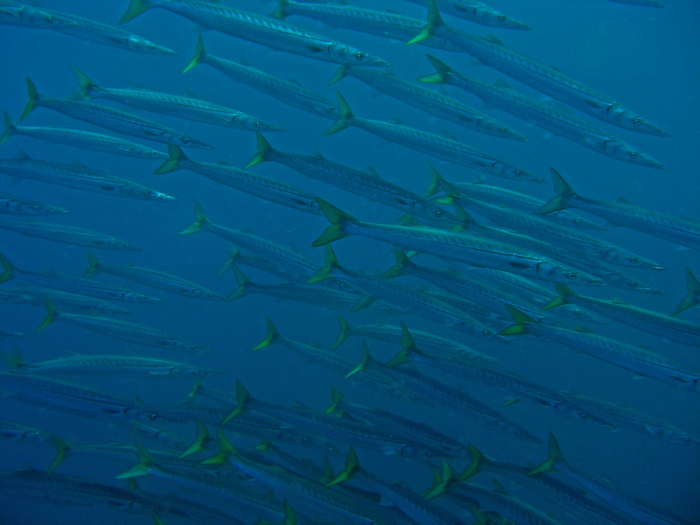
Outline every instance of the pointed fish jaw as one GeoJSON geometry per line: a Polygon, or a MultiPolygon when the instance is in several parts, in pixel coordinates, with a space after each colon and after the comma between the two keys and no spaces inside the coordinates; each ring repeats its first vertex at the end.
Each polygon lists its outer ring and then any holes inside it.
{"type": "Polygon", "coordinates": [[[334,53],[330,52],[336,55],[335,57],[338,63],[356,66],[390,67],[391,63],[383,59],[360,50],[352,47],[340,44],[336,44],[332,47],[337,51],[334,53]]]}

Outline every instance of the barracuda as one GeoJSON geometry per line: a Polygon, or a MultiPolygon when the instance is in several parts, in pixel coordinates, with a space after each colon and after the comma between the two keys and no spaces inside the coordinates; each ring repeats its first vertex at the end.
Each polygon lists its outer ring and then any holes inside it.
{"type": "Polygon", "coordinates": [[[129,89],[105,88],[97,85],[80,70],[76,66],[71,65],[73,72],[79,85],[79,95],[86,99],[103,98],[135,108],[176,117],[242,130],[253,131],[257,130],[268,131],[285,131],[284,129],[242,112],[199,99],[140,89],[129,89]]]}
{"type": "MultiPolygon", "coordinates": [[[[91,417],[99,417],[104,416],[130,419],[151,423],[165,419],[158,411],[147,406],[138,398],[134,401],[79,385],[27,374],[11,373],[0,372],[0,387],[4,391],[10,392],[41,406],[74,412],[91,417]]],[[[173,422],[183,422],[180,420],[166,418],[173,422]]]]}
{"type": "Polygon", "coordinates": [[[325,131],[324,135],[330,135],[352,126],[357,127],[376,135],[390,142],[394,142],[440,159],[472,169],[504,178],[522,181],[540,183],[545,182],[541,178],[534,176],[521,169],[517,168],[494,156],[474,149],[456,140],[418,129],[395,123],[358,117],[353,114],[348,104],[340,93],[336,92],[340,117],[325,131]]]}
{"type": "Polygon", "coordinates": [[[597,152],[615,159],[657,169],[666,169],[662,164],[620,139],[595,128],[567,113],[558,110],[517,93],[506,84],[488,84],[467,78],[431,55],[426,56],[436,70],[436,74],[421,77],[417,80],[422,82],[452,85],[467,91],[482,99],[485,103],[496,107],[530,123],[534,124],[559,136],[580,144],[597,152]]]}
{"type": "Polygon", "coordinates": [[[407,43],[412,44],[430,38],[441,37],[450,41],[480,61],[528,85],[541,92],[558,99],[582,111],[613,125],[638,132],[661,136],[669,136],[666,132],[656,127],[610,98],[595,91],[556,69],[537,62],[506,47],[495,37],[483,38],[449,27],[443,22],[434,0],[430,0],[427,23],[418,35],[407,43]]]}
{"type": "Polygon", "coordinates": [[[388,95],[440,118],[454,122],[469,129],[492,136],[519,141],[527,141],[527,138],[490,116],[460,101],[445,95],[435,90],[427,89],[403,79],[394,73],[389,73],[372,71],[347,65],[343,65],[336,73],[329,84],[333,84],[346,76],[354,77],[380,92],[388,95]]]}
{"type": "MultiPolygon", "coordinates": [[[[556,246],[583,253],[592,258],[616,265],[643,269],[664,270],[659,264],[618,246],[542,219],[534,215],[518,211],[504,206],[494,205],[475,200],[461,194],[456,187],[440,177],[440,183],[448,197],[449,203],[474,211],[503,227],[511,227],[532,237],[546,241],[556,246]]],[[[444,202],[441,198],[437,202],[444,202]]]]}
{"type": "Polygon", "coordinates": [[[14,124],[6,111],[4,115],[6,129],[0,140],[0,146],[12,136],[17,135],[28,136],[39,140],[111,154],[146,159],[164,159],[168,156],[164,153],[142,145],[115,137],[103,134],[72,129],[51,127],[42,127],[20,126],[14,124]]]}
{"type": "Polygon", "coordinates": [[[425,227],[418,228],[363,222],[345,213],[324,201],[319,199],[319,203],[331,225],[311,246],[320,246],[351,235],[359,235],[376,239],[396,245],[404,249],[427,253],[481,267],[495,268],[533,278],[554,282],[564,281],[577,284],[599,286],[605,284],[602,280],[571,268],[541,255],[483,237],[425,227]]]}
{"type": "Polygon", "coordinates": [[[170,159],[153,173],[162,174],[182,169],[193,171],[216,182],[278,204],[309,213],[319,215],[323,215],[313,194],[307,192],[280,182],[275,179],[265,177],[224,164],[213,164],[200,162],[189,159],[182,150],[174,146],[169,146],[170,159]]]}
{"type": "Polygon", "coordinates": [[[537,404],[553,409],[558,413],[576,420],[592,422],[607,428],[615,428],[614,424],[599,415],[591,414],[587,407],[578,404],[569,397],[515,374],[473,361],[424,353],[417,348],[406,325],[402,323],[401,351],[388,362],[386,366],[394,366],[414,362],[424,363],[453,375],[503,390],[520,398],[527,399],[537,404]]]}
{"type": "MultiPolygon", "coordinates": [[[[414,338],[419,341],[424,351],[444,355],[448,355],[456,358],[480,361],[494,365],[499,365],[499,360],[486,354],[477,351],[461,343],[439,335],[420,330],[414,330],[412,333],[414,338]]],[[[333,351],[352,336],[367,337],[390,343],[395,343],[400,340],[402,333],[401,327],[382,323],[373,325],[352,326],[343,318],[339,316],[340,333],[331,347],[333,351]]]]}
{"type": "Polygon", "coordinates": [[[574,303],[636,328],[656,335],[660,337],[685,344],[695,348],[700,347],[700,325],[692,322],[670,316],[650,310],[638,307],[616,300],[603,300],[585,296],[575,293],[565,285],[558,284],[557,289],[559,296],[546,305],[545,309],[552,308],[568,303],[574,303]]]}
{"type": "MultiPolygon", "coordinates": [[[[519,22],[488,5],[474,0],[441,0],[437,2],[441,11],[465,20],[482,25],[494,27],[501,29],[528,30],[533,29],[529,25],[519,22]]],[[[428,0],[410,0],[415,3],[426,6],[430,5],[428,0]]]]}
{"type": "Polygon", "coordinates": [[[187,0],[131,0],[126,12],[120,21],[120,25],[153,8],[162,8],[187,18],[208,29],[212,29],[273,48],[328,62],[361,64],[367,66],[389,66],[388,62],[348,45],[274,19],[254,13],[235,9],[218,4],[187,0]]]}
{"type": "Polygon", "coordinates": [[[516,324],[506,329],[507,335],[512,335],[528,333],[559,342],[592,356],[610,363],[639,375],[653,379],[684,389],[700,393],[700,372],[667,358],[662,355],[643,348],[598,335],[584,329],[574,330],[558,327],[544,325],[512,307],[508,310],[514,318],[516,324]]]}
{"type": "Polygon", "coordinates": [[[451,226],[458,221],[457,217],[430,201],[402,187],[382,179],[372,168],[361,171],[330,161],[318,153],[310,156],[284,152],[273,148],[263,136],[257,133],[257,152],[243,169],[247,169],[261,163],[269,161],[281,163],[305,175],[356,194],[371,201],[378,202],[438,225],[451,226]]]}
{"type": "Polygon", "coordinates": [[[326,245],[325,267],[319,270],[308,282],[315,283],[333,277],[348,283],[361,290],[364,295],[355,309],[359,310],[363,306],[379,298],[384,300],[394,305],[406,305],[409,310],[425,318],[481,339],[504,343],[504,339],[496,336],[492,328],[469,315],[462,309],[458,308],[447,302],[415,289],[395,284],[388,279],[381,277],[374,277],[361,273],[347,270],[340,265],[330,245],[326,245]]]}
{"type": "Polygon", "coordinates": [[[13,370],[26,374],[51,375],[89,375],[167,379],[184,379],[205,377],[225,374],[220,370],[209,369],[189,364],[147,357],[111,355],[73,356],[67,356],[56,359],[32,363],[25,363],[16,348],[11,356],[0,353],[13,370]]]}
{"type": "Polygon", "coordinates": [[[180,277],[157,270],[129,265],[103,265],[92,252],[88,251],[89,268],[83,274],[83,278],[91,278],[101,272],[114,275],[160,289],[177,294],[200,299],[216,301],[224,301],[226,297],[180,277]]]}
{"type": "Polygon", "coordinates": [[[0,284],[15,278],[25,280],[44,287],[61,290],[69,293],[119,301],[143,303],[160,301],[159,299],[153,298],[115,286],[87,279],[60,275],[47,272],[35,272],[17,269],[3,254],[0,254],[0,263],[4,271],[0,276],[0,284]]]}
{"type": "MultiPolygon", "coordinates": [[[[258,350],[273,345],[281,345],[291,350],[306,359],[318,365],[331,370],[344,376],[354,368],[354,364],[329,351],[295,340],[280,335],[272,322],[268,317],[267,322],[267,336],[252,350],[258,350]]],[[[402,384],[376,370],[365,370],[362,374],[354,375],[353,379],[394,398],[414,404],[432,405],[402,384]]]]}
{"type": "Polygon", "coordinates": [[[364,482],[396,506],[417,523],[428,523],[438,525],[458,525],[464,522],[449,511],[432,503],[425,501],[422,496],[414,492],[404,485],[385,480],[361,467],[355,451],[351,447],[346,460],[345,469],[326,485],[331,486],[355,478],[364,482]]]}
{"type": "Polygon", "coordinates": [[[601,201],[580,196],[572,188],[555,169],[550,168],[554,189],[557,194],[534,213],[544,215],[569,208],[577,208],[602,218],[613,225],[627,227],[665,240],[696,249],[700,249],[700,224],[693,221],[674,217],[637,206],[621,198],[617,203],[601,201]]]}
{"type": "Polygon", "coordinates": [[[4,286],[0,288],[0,302],[11,304],[24,304],[38,307],[45,309],[47,299],[49,299],[61,310],[69,312],[88,314],[108,315],[133,313],[133,310],[105,301],[73,293],[47,288],[30,288],[22,286],[17,288],[11,288],[4,286]]]}
{"type": "Polygon", "coordinates": [[[50,324],[57,320],[62,320],[107,336],[139,345],[150,346],[169,350],[202,353],[211,352],[207,348],[181,339],[151,327],[101,317],[85,316],[60,312],[47,300],[47,317],[39,327],[37,332],[42,330],[50,324]]]}
{"type": "Polygon", "coordinates": [[[0,214],[19,215],[52,215],[68,213],[68,210],[29,199],[0,192],[0,214]]]}
{"type": "Polygon", "coordinates": [[[172,196],[150,189],[132,181],[115,176],[109,173],[91,168],[76,162],[68,164],[33,159],[22,152],[17,158],[0,160],[0,172],[21,179],[27,178],[77,189],[83,189],[106,195],[132,199],[147,200],[169,201],[176,200],[172,196]]]}
{"type": "Polygon", "coordinates": [[[175,55],[174,51],[154,43],[140,36],[121,29],[78,16],[28,4],[19,4],[13,5],[7,1],[0,5],[0,23],[5,24],[40,29],[47,29],[63,33],[84,40],[139,53],[158,55],[175,55]]]}
{"type": "Polygon", "coordinates": [[[441,406],[456,411],[483,426],[498,433],[506,435],[522,443],[533,444],[541,444],[541,440],[519,425],[504,417],[500,412],[477,400],[461,389],[454,388],[446,384],[409,367],[400,368],[390,367],[385,364],[379,363],[373,359],[366,344],[363,342],[363,354],[362,361],[348,376],[371,368],[382,372],[407,385],[412,389],[441,406]]]}
{"type": "Polygon", "coordinates": [[[40,95],[31,79],[27,78],[29,100],[19,120],[23,120],[37,107],[44,107],[86,122],[121,133],[163,143],[196,148],[213,149],[213,147],[195,138],[149,120],[137,116],[132,113],[103,106],[80,100],[51,98],[40,95]]]}
{"type": "Polygon", "coordinates": [[[323,117],[333,119],[337,117],[337,109],[332,102],[292,81],[285,80],[245,64],[224,59],[210,54],[206,51],[201,34],[199,34],[195,55],[182,72],[185,73],[199,64],[207,64],[223,73],[233,80],[247,85],[258,91],[276,99],[286,104],[323,117]]]}

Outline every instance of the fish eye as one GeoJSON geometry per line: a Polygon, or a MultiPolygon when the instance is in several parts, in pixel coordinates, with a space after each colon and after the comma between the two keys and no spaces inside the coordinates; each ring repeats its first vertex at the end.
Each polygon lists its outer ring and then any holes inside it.
{"type": "Polygon", "coordinates": [[[514,172],[513,172],[516,177],[520,177],[524,174],[523,173],[521,170],[517,169],[515,169],[514,172]]]}
{"type": "Polygon", "coordinates": [[[581,419],[586,420],[590,419],[590,415],[589,414],[584,412],[585,413],[581,413],[581,419]]]}
{"type": "Polygon", "coordinates": [[[149,197],[153,195],[153,192],[149,191],[145,191],[144,194],[144,196],[149,197]]]}
{"type": "Polygon", "coordinates": [[[504,15],[500,15],[496,17],[499,22],[505,22],[507,21],[507,17],[504,15]]]}
{"type": "Polygon", "coordinates": [[[194,371],[193,369],[192,375],[197,376],[198,376],[202,373],[201,372],[199,369],[195,369],[194,371]]]}
{"type": "Polygon", "coordinates": [[[521,430],[517,430],[519,431],[516,431],[516,436],[519,437],[525,437],[525,432],[521,430]]]}
{"type": "Polygon", "coordinates": [[[628,259],[631,263],[635,264],[639,262],[639,258],[637,257],[629,257],[628,259]]]}
{"type": "Polygon", "coordinates": [[[414,394],[411,394],[410,396],[409,394],[409,398],[411,401],[415,401],[419,398],[414,394]]]}
{"type": "Polygon", "coordinates": [[[365,58],[365,54],[360,52],[361,53],[356,53],[355,56],[356,60],[360,61],[364,59],[365,58]]]}
{"type": "Polygon", "coordinates": [[[255,127],[259,128],[262,127],[262,123],[259,121],[257,121],[254,123],[255,127]]]}
{"type": "Polygon", "coordinates": [[[643,124],[644,120],[638,117],[633,119],[632,120],[632,121],[635,126],[639,126],[643,124]]]}
{"type": "Polygon", "coordinates": [[[583,222],[581,218],[576,218],[574,221],[575,224],[579,225],[583,222]]]}
{"type": "Polygon", "coordinates": [[[502,134],[506,134],[508,133],[508,129],[506,128],[499,128],[498,131],[502,134]]]}
{"type": "Polygon", "coordinates": [[[574,272],[570,272],[567,274],[567,278],[572,280],[577,278],[577,274],[574,272]]]}
{"type": "Polygon", "coordinates": [[[309,437],[305,437],[303,438],[302,439],[302,443],[307,444],[309,444],[311,441],[309,437]]]}
{"type": "Polygon", "coordinates": [[[631,151],[633,152],[630,152],[630,157],[633,158],[637,158],[639,157],[639,153],[635,151],[631,151]]]}
{"type": "Polygon", "coordinates": [[[489,330],[483,330],[482,333],[483,336],[488,337],[490,337],[494,334],[489,330]]]}
{"type": "Polygon", "coordinates": [[[37,205],[33,205],[35,206],[32,206],[32,210],[35,211],[39,211],[41,210],[41,206],[37,205]]]}
{"type": "Polygon", "coordinates": [[[432,458],[436,455],[432,452],[428,451],[425,455],[429,458],[432,458]]]}
{"type": "Polygon", "coordinates": [[[190,139],[189,137],[185,137],[182,139],[183,143],[188,144],[190,143],[190,139]]]}
{"type": "Polygon", "coordinates": [[[444,214],[445,213],[441,210],[439,210],[435,212],[435,216],[438,217],[442,217],[444,214]]]}
{"type": "Polygon", "coordinates": [[[157,413],[150,413],[149,415],[148,413],[148,418],[152,421],[157,421],[161,418],[160,417],[157,413]]]}

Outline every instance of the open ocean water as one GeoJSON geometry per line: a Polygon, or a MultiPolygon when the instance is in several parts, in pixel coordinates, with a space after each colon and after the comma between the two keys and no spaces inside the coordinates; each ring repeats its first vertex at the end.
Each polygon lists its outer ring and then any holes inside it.
{"type": "MultiPolygon", "coordinates": [[[[100,272],[95,279],[161,299],[155,304],[117,303],[134,311],[114,318],[151,327],[210,349],[210,353],[187,353],[128,343],[59,319],[36,334],[47,308],[0,301],[0,330],[20,332],[28,337],[0,340],[0,351],[9,356],[14,346],[28,364],[71,355],[144,356],[182,362],[225,373],[204,380],[206,387],[234,394],[238,379],[256,399],[287,405],[300,403],[319,413],[329,406],[331,387],[339,389],[350,403],[382,408],[428,426],[499,461],[532,468],[546,459],[548,433],[555,435],[568,464],[628,496],[667,510],[677,521],[641,514],[629,523],[700,523],[700,416],[697,393],[649,379],[545,339],[527,335],[509,338],[514,344],[505,345],[474,338],[418,316],[409,303],[395,305],[410,310],[400,315],[343,311],[253,293],[229,302],[192,299],[100,272]],[[450,386],[462,388],[542,440],[537,446],[488,429],[449,407],[400,401],[311,362],[281,345],[251,351],[265,336],[268,317],[283,336],[328,349],[337,337],[339,314],[354,325],[383,323],[427,331],[455,340],[500,360],[498,367],[560,392],[573,392],[643,413],[696,438],[694,444],[678,444],[625,428],[611,429],[564,417],[526,400],[503,407],[512,394],[417,363],[418,370],[450,386]]],[[[548,200],[554,195],[548,169],[554,166],[580,195],[608,202],[623,197],[642,207],[673,216],[700,220],[699,148],[700,8],[696,0],[665,0],[661,9],[596,0],[489,0],[489,4],[534,29],[521,31],[488,27],[445,15],[445,22],[479,36],[495,35],[509,48],[549,66],[614,99],[670,134],[666,137],[637,133],[606,124],[556,101],[490,67],[476,65],[470,56],[333,27],[308,18],[289,16],[287,22],[351,45],[391,62],[395,73],[407,80],[434,73],[424,54],[431,53],[467,76],[486,82],[507,81],[514,90],[624,139],[666,166],[664,171],[611,159],[506,113],[457,88],[425,85],[478,108],[529,138],[525,143],[487,136],[430,115],[347,77],[331,87],[327,86],[338,65],[276,50],[217,31],[202,32],[208,54],[237,61],[298,84],[334,102],[337,87],[356,115],[443,133],[547,180],[542,185],[484,175],[485,182],[548,200]]],[[[18,122],[27,100],[26,76],[45,97],[70,97],[77,87],[70,65],[75,65],[101,87],[137,87],[177,95],[196,93],[199,98],[238,110],[288,130],[263,135],[278,150],[306,155],[318,151],[329,160],[361,170],[371,165],[386,180],[421,194],[429,182],[428,159],[449,182],[472,182],[482,174],[352,128],[324,137],[331,120],[289,106],[202,64],[181,74],[194,52],[199,30],[190,20],[163,9],[152,9],[120,27],[176,51],[173,56],[140,54],[41,29],[0,24],[0,105],[17,125],[71,128],[118,135],[42,107],[18,122]]],[[[289,208],[214,182],[189,170],[153,175],[162,161],[109,155],[16,135],[0,145],[0,163],[24,153],[33,159],[64,163],[75,161],[176,197],[173,202],[126,199],[0,173],[0,191],[64,208],[68,214],[48,216],[0,216],[1,221],[25,220],[70,225],[108,233],[144,249],[132,252],[92,249],[105,266],[128,263],[173,274],[227,296],[237,287],[233,273],[216,274],[236,246],[210,233],[177,235],[192,222],[195,198],[214,224],[248,232],[297,251],[321,268],[325,253],[311,244],[329,224],[324,217],[289,208]]],[[[47,440],[2,429],[0,524],[95,524],[154,523],[153,508],[164,524],[200,523],[204,518],[162,496],[171,492],[251,524],[260,519],[283,523],[202,485],[154,475],[138,477],[138,487],[162,505],[122,512],[123,500],[60,490],[47,481],[51,476],[79,476],[94,483],[127,489],[119,474],[139,462],[137,457],[75,452],[42,481],[22,486],[10,473],[25,468],[47,470],[56,452],[47,440]]],[[[700,275],[699,251],[621,226],[604,231],[579,230],[656,261],[664,271],[616,268],[662,292],[659,296],[611,287],[573,287],[583,295],[622,301],[669,315],[686,294],[685,267],[700,275]]],[[[134,420],[82,414],[50,405],[45,396],[18,395],[3,377],[0,416],[4,426],[23,424],[77,445],[134,444],[134,420]]],[[[85,247],[58,243],[0,228],[0,252],[21,270],[81,276],[88,266],[85,247]]],[[[185,149],[192,160],[243,167],[257,150],[254,133],[134,109],[134,113],[198,138],[215,149],[185,149]]],[[[165,380],[126,377],[117,370],[107,375],[31,376],[56,378],[134,400],[138,397],[151,407],[189,401],[193,378],[165,380]]],[[[314,179],[271,161],[249,170],[304,190],[365,221],[395,224],[401,212],[314,179]]],[[[419,492],[431,487],[433,472],[426,462],[355,447],[362,466],[376,475],[419,492]]],[[[684,345],[610,319],[605,323],[583,323],[597,333],[651,350],[700,371],[698,346],[684,345]]],[[[355,235],[332,244],[343,267],[375,274],[395,264],[391,244],[355,235]]],[[[496,478],[514,498],[540,509],[549,519],[566,524],[611,522],[563,507],[500,475],[484,472],[472,481],[489,490],[496,478]]],[[[44,0],[43,7],[117,26],[128,0],[44,0]]],[[[326,448],[336,474],[343,468],[346,446],[336,437],[326,437],[333,447],[279,446],[322,467],[326,448]]],[[[283,498],[315,523],[339,523],[337,516],[299,494],[272,486],[281,513],[283,498]]],[[[352,0],[359,7],[390,11],[425,20],[426,8],[413,2],[352,0]]],[[[154,427],[177,435],[186,446],[195,439],[195,421],[154,423],[154,427]]],[[[450,266],[479,279],[478,269],[423,254],[416,261],[442,270],[450,266]]],[[[366,339],[373,356],[386,361],[401,348],[398,337],[394,343],[366,339]]],[[[333,352],[356,364],[360,361],[362,338],[353,337],[333,352]]],[[[269,14],[274,2],[222,0],[221,5],[269,14]]],[[[443,496],[432,501],[468,524],[478,521],[468,509],[457,507],[443,496]]],[[[260,441],[222,427],[235,448],[249,450],[260,441]]],[[[282,279],[256,268],[240,267],[256,283],[282,283],[282,279]]],[[[190,479],[201,461],[217,452],[215,440],[191,459],[190,479]]],[[[511,324],[504,310],[486,319],[497,332],[511,324]]],[[[412,276],[393,280],[417,289],[433,286],[412,276]]],[[[179,454],[179,450],[141,438],[147,449],[179,454]]],[[[265,486],[255,475],[234,477],[254,490],[265,486]]],[[[681,313],[680,318],[700,324],[698,306],[681,313]]],[[[458,474],[469,464],[468,455],[450,462],[458,474]]],[[[197,397],[193,402],[228,410],[233,407],[197,397]]],[[[165,152],[165,144],[120,136],[165,152]]],[[[15,289],[27,281],[17,278],[0,286],[15,289]]],[[[97,98],[93,102],[123,109],[121,104],[97,98]]],[[[503,511],[483,500],[482,510],[503,511]]],[[[582,324],[567,318],[569,329],[582,324]]],[[[388,515],[380,521],[401,523],[388,515]]],[[[215,437],[216,421],[207,428],[215,437]]],[[[553,291],[553,283],[537,282],[553,291]]]]}

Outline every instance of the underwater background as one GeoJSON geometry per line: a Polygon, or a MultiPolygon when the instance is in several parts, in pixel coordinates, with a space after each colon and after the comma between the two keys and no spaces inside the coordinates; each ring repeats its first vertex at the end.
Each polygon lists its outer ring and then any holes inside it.
{"type": "MultiPolygon", "coordinates": [[[[534,28],[527,32],[481,26],[444,15],[449,24],[477,35],[495,34],[506,46],[568,75],[629,107],[669,133],[669,137],[631,133],[577,113],[578,117],[623,138],[667,166],[656,170],[607,158],[494,108],[483,108],[478,98],[456,88],[425,85],[475,106],[528,137],[528,142],[508,141],[478,133],[431,116],[348,78],[328,87],[337,65],[279,51],[212,30],[202,33],[208,52],[294,81],[334,102],[338,88],[358,117],[392,120],[436,133],[446,131],[468,146],[490,153],[548,181],[544,184],[529,184],[485,175],[485,181],[546,200],[553,196],[548,169],[554,166],[581,195],[609,202],[622,196],[639,206],[674,216],[700,220],[700,98],[700,7],[695,0],[667,0],[662,10],[599,0],[490,0],[489,4],[534,28]]],[[[499,366],[558,391],[573,392],[629,407],[700,437],[700,417],[695,393],[641,377],[558,344],[530,336],[511,338],[513,345],[500,345],[464,335],[412,314],[390,315],[335,310],[252,293],[230,302],[196,300],[103,274],[96,278],[161,299],[157,304],[125,305],[135,311],[119,319],[150,326],[212,350],[207,354],[189,354],[130,344],[59,321],[34,334],[47,313],[40,307],[0,302],[0,329],[21,332],[30,337],[0,341],[0,349],[8,355],[14,345],[28,364],[72,354],[140,355],[185,362],[226,373],[206,380],[207,387],[233,393],[238,379],[255,398],[283,404],[301,403],[320,412],[329,405],[331,387],[339,388],[350,402],[383,408],[425,424],[500,461],[534,467],[546,458],[546,448],[527,446],[487,430],[448,408],[396,401],[308,361],[280,345],[251,351],[265,336],[268,317],[284,336],[328,349],[338,335],[338,314],[354,325],[385,323],[426,330],[454,339],[500,360],[499,366]]],[[[332,121],[283,104],[202,64],[181,74],[194,52],[199,31],[190,20],[162,9],[152,9],[121,27],[177,52],[175,56],[138,54],[39,29],[0,25],[0,105],[17,123],[27,99],[25,77],[31,78],[42,95],[68,98],[77,87],[69,65],[74,64],[101,87],[138,87],[178,95],[192,92],[202,99],[248,113],[288,131],[263,134],[276,149],[307,155],[317,151],[330,160],[361,170],[372,165],[383,178],[420,194],[429,183],[428,159],[449,182],[470,182],[482,174],[388,142],[354,127],[326,137],[323,133],[332,121]]],[[[76,161],[176,197],[170,202],[123,199],[28,179],[19,181],[0,172],[0,190],[64,208],[71,213],[36,219],[108,232],[145,249],[133,253],[93,250],[103,264],[129,263],[178,275],[226,296],[238,286],[232,272],[216,275],[235,246],[211,234],[177,235],[192,222],[195,198],[215,224],[249,232],[295,250],[323,267],[323,249],[310,246],[329,224],[323,216],[303,213],[213,182],[188,170],[158,175],[152,173],[162,162],[97,153],[16,135],[0,146],[2,160],[23,152],[36,159],[65,163],[76,161]]],[[[690,524],[700,521],[699,444],[679,445],[621,428],[615,431],[567,419],[525,401],[503,408],[507,393],[470,382],[467,391],[545,441],[552,431],[569,463],[595,476],[605,476],[624,492],[664,508],[690,524]]],[[[576,290],[601,299],[618,299],[668,315],[686,294],[685,267],[700,273],[699,252],[623,227],[589,233],[658,262],[665,271],[621,269],[664,293],[650,296],[610,287],[576,290]]],[[[328,26],[310,19],[291,15],[288,22],[354,46],[389,61],[398,75],[408,80],[433,73],[425,52],[443,59],[460,72],[488,83],[506,79],[515,90],[551,105],[557,102],[489,67],[474,64],[471,57],[328,26]]],[[[2,392],[0,419],[25,424],[77,444],[133,443],[132,425],[86,418],[14,400],[11,392],[2,392]]],[[[100,504],[68,504],[0,494],[0,524],[149,523],[152,517],[125,514],[100,504]]],[[[88,266],[85,248],[47,241],[0,228],[0,251],[19,269],[80,276],[88,266]]],[[[196,137],[215,149],[185,149],[191,159],[243,168],[256,151],[255,133],[134,110],[138,114],[196,137]]],[[[366,222],[395,223],[399,212],[271,162],[250,169],[311,193],[366,222]]],[[[113,376],[62,378],[154,406],[189,400],[190,380],[154,381],[113,376]]],[[[390,244],[353,235],[332,244],[343,267],[375,274],[396,264],[390,244]]],[[[695,369],[700,369],[699,350],[612,321],[589,327],[609,337],[649,348],[695,369]]],[[[430,487],[433,474],[427,464],[361,450],[361,464],[389,481],[401,481],[417,492],[430,487]]],[[[48,468],[56,452],[50,445],[3,438],[0,472],[48,468]]],[[[55,471],[125,488],[115,477],[138,461],[107,461],[75,454],[55,471]]],[[[42,6],[116,26],[128,1],[45,0],[42,6]]],[[[138,485],[150,494],[178,493],[254,524],[257,517],[237,512],[234,503],[190,491],[165,478],[144,476],[138,485]]],[[[113,133],[38,107],[21,125],[63,127],[113,133]]],[[[503,482],[512,494],[538,507],[562,523],[588,523],[510,482],[503,482]]],[[[398,12],[424,21],[426,8],[410,2],[352,0],[354,6],[398,12]]],[[[268,15],[275,3],[225,0],[221,4],[268,15]]],[[[352,338],[334,352],[357,364],[361,358],[361,338],[352,338]]],[[[400,345],[368,340],[373,356],[388,360],[400,345]]],[[[195,424],[162,424],[189,443],[193,440],[195,424]]],[[[451,386],[465,386],[464,381],[421,365],[419,369],[451,386]]],[[[291,446],[288,451],[322,465],[322,451],[291,446]]],[[[280,283],[279,279],[247,266],[243,270],[255,283],[280,283]]],[[[231,435],[233,445],[249,449],[257,440],[231,435]]],[[[684,319],[700,324],[700,311],[696,306],[681,314],[684,319]]],[[[343,468],[343,454],[330,456],[336,473],[343,468]]],[[[398,280],[417,289],[424,283],[409,276],[398,280]]],[[[189,519],[163,515],[164,523],[189,523],[189,519]]],[[[451,462],[459,472],[469,463],[466,459],[451,462]]],[[[476,481],[491,488],[489,472],[476,481]]],[[[164,152],[167,146],[150,141],[149,146],[164,152]]],[[[452,265],[422,256],[441,268],[452,265]]],[[[212,443],[201,460],[217,451],[212,443]]],[[[474,519],[463,510],[464,524],[474,519]]],[[[498,330],[511,323],[498,320],[498,330]]]]}

